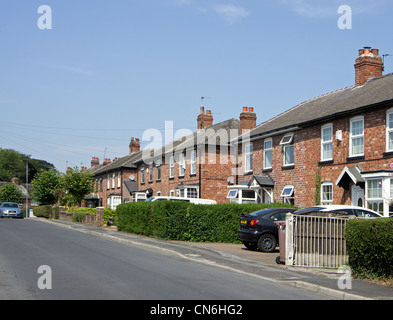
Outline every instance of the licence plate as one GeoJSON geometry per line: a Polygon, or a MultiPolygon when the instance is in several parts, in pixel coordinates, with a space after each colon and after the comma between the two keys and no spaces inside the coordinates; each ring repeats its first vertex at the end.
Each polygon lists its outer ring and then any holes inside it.
{"type": "Polygon", "coordinates": [[[242,224],[247,224],[247,220],[243,219],[239,222],[242,224]]]}

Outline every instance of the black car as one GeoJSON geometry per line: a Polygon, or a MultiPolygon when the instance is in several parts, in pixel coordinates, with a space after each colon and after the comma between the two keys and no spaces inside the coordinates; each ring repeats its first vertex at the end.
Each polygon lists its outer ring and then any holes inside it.
{"type": "Polygon", "coordinates": [[[274,251],[278,243],[278,229],[274,221],[282,221],[286,219],[286,213],[292,213],[297,209],[287,208],[270,208],[253,212],[249,214],[242,214],[240,221],[240,227],[238,231],[238,238],[248,249],[257,250],[264,252],[270,252],[274,251]]]}

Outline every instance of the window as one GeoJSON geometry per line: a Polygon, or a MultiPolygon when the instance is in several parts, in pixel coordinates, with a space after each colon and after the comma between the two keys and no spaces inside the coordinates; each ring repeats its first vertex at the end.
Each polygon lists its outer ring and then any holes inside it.
{"type": "Polygon", "coordinates": [[[247,143],[245,146],[245,171],[248,172],[252,171],[253,169],[252,157],[253,147],[252,143],[247,143]]]}
{"type": "Polygon", "coordinates": [[[114,173],[112,173],[112,189],[116,188],[115,187],[115,178],[116,174],[114,173]]]}
{"type": "Polygon", "coordinates": [[[293,205],[294,203],[294,186],[292,185],[288,185],[284,187],[282,193],[281,192],[281,197],[283,197],[284,203],[287,203],[293,205]]]}
{"type": "Polygon", "coordinates": [[[171,156],[170,159],[170,172],[169,176],[170,178],[174,178],[174,156],[171,156]]]}
{"type": "Polygon", "coordinates": [[[383,213],[384,209],[383,206],[382,185],[382,179],[371,179],[367,180],[367,207],[372,210],[381,213],[383,213]]]}
{"type": "Polygon", "coordinates": [[[148,171],[149,178],[149,182],[152,182],[153,180],[153,163],[150,163],[149,166],[149,170],[148,168],[149,172],[148,171]]]}
{"type": "Polygon", "coordinates": [[[333,128],[332,124],[327,124],[321,128],[321,159],[322,161],[327,160],[332,160],[333,158],[333,128]]]}
{"type": "Polygon", "coordinates": [[[175,191],[174,190],[170,190],[170,195],[171,197],[175,196],[175,191]]]}
{"type": "Polygon", "coordinates": [[[145,182],[145,168],[143,164],[141,167],[141,184],[144,184],[145,182]]]}
{"type": "Polygon", "coordinates": [[[198,189],[196,188],[187,188],[187,197],[190,198],[198,198],[198,189]]]}
{"type": "Polygon", "coordinates": [[[233,190],[229,190],[227,197],[228,199],[232,199],[237,198],[238,192],[238,190],[232,189],[233,190]]]}
{"type": "Polygon", "coordinates": [[[193,175],[197,174],[196,173],[196,150],[192,150],[191,155],[191,170],[190,174],[193,175]]]}
{"type": "Polygon", "coordinates": [[[272,168],[272,140],[271,138],[264,140],[264,169],[268,169],[272,168]]]}
{"type": "Polygon", "coordinates": [[[107,189],[110,189],[110,177],[108,173],[107,176],[107,189]]]}
{"type": "Polygon", "coordinates": [[[279,144],[284,146],[284,166],[294,165],[294,151],[293,138],[294,134],[292,133],[284,135],[284,136],[279,144]]]}
{"type": "Polygon", "coordinates": [[[321,188],[321,204],[324,205],[329,205],[333,204],[333,184],[330,182],[326,182],[328,183],[322,183],[321,188]]]}
{"type": "Polygon", "coordinates": [[[100,181],[100,191],[103,191],[103,180],[101,176],[100,181]]]}
{"type": "Polygon", "coordinates": [[[357,117],[352,119],[350,123],[350,156],[360,156],[364,155],[364,118],[362,115],[361,117],[357,117]]]}
{"type": "Polygon", "coordinates": [[[386,124],[386,151],[393,151],[393,109],[391,109],[387,111],[386,124]]]}
{"type": "Polygon", "coordinates": [[[185,168],[185,157],[183,153],[182,152],[179,156],[179,176],[182,177],[184,176],[185,168]]]}
{"type": "Polygon", "coordinates": [[[121,186],[121,171],[119,171],[118,174],[118,181],[117,188],[120,188],[121,186]]]}
{"type": "Polygon", "coordinates": [[[293,140],[293,133],[292,133],[285,135],[280,142],[280,145],[284,145],[291,144],[293,140]]]}
{"type": "Polygon", "coordinates": [[[158,161],[156,162],[157,176],[157,181],[160,181],[161,179],[161,165],[160,161],[158,161]]]}

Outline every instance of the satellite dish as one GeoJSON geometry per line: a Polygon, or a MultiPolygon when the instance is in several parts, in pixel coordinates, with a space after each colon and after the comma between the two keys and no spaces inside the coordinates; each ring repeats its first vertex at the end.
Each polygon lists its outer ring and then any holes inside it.
{"type": "Polygon", "coordinates": [[[228,177],[227,180],[228,184],[234,184],[234,177],[232,176],[228,177]]]}
{"type": "Polygon", "coordinates": [[[135,176],[134,175],[130,175],[129,178],[129,180],[134,181],[135,180],[135,176]]]}

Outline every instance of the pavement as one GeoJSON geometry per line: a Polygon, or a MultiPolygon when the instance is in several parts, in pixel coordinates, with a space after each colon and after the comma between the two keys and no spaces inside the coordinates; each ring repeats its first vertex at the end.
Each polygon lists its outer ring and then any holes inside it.
{"type": "MultiPolygon", "coordinates": [[[[40,219],[39,220],[85,233],[153,251],[172,256],[178,259],[186,259],[197,263],[201,263],[262,279],[312,292],[330,299],[339,300],[393,300],[393,286],[382,285],[363,280],[348,279],[347,274],[336,269],[304,268],[276,264],[276,258],[279,254],[278,250],[271,253],[263,253],[245,248],[242,244],[222,243],[199,243],[163,240],[132,234],[117,231],[116,227],[109,227],[99,228],[86,224],[73,223],[57,220],[40,219]]],[[[39,219],[33,217],[28,219],[39,219]]]]}

